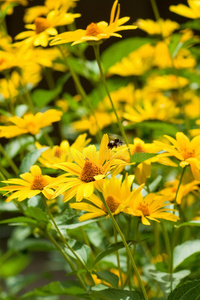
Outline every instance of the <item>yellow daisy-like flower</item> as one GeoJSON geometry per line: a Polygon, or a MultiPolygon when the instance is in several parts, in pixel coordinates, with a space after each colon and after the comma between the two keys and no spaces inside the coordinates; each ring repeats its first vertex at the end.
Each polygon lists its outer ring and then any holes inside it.
{"type": "Polygon", "coordinates": [[[138,49],[132,52],[126,57],[125,57],[119,62],[118,62],[109,69],[109,73],[112,74],[116,74],[121,76],[140,75],[141,75],[148,71],[152,66],[154,58],[154,47],[149,44],[145,44],[147,45],[144,45],[138,49]]]}
{"type": "Polygon", "coordinates": [[[151,35],[162,35],[163,37],[167,37],[171,35],[173,31],[179,28],[181,26],[176,22],[172,21],[168,19],[167,20],[159,19],[158,21],[154,21],[149,19],[144,20],[142,19],[138,19],[136,23],[140,29],[145,31],[146,32],[151,35]]]}
{"type": "Polygon", "coordinates": [[[43,113],[40,112],[35,115],[34,115],[30,113],[25,115],[21,118],[16,116],[8,118],[9,119],[7,120],[15,125],[0,126],[0,137],[12,138],[13,137],[23,134],[29,133],[33,135],[34,135],[38,134],[41,128],[46,127],[50,125],[54,122],[56,122],[60,120],[62,115],[62,112],[54,109],[51,109],[43,113]]]}
{"type": "Polygon", "coordinates": [[[197,19],[200,18],[200,1],[198,0],[187,0],[188,4],[188,6],[187,6],[183,4],[179,4],[176,6],[172,5],[169,7],[170,11],[171,11],[182,16],[193,19],[197,19]]]}
{"type": "Polygon", "coordinates": [[[134,199],[134,200],[129,203],[129,208],[124,211],[131,215],[141,217],[141,220],[144,225],[150,225],[150,224],[149,220],[153,220],[159,222],[158,218],[159,219],[163,219],[175,222],[180,219],[179,218],[179,217],[171,212],[173,212],[177,211],[173,209],[166,208],[164,207],[170,205],[167,203],[165,203],[166,199],[166,197],[158,195],[152,193],[148,194],[144,199],[141,193],[134,199]]]}
{"type": "Polygon", "coordinates": [[[191,170],[195,179],[200,181],[200,135],[196,136],[190,141],[187,136],[185,136],[182,132],[178,132],[176,135],[176,139],[166,135],[165,136],[171,144],[155,141],[156,145],[160,147],[160,150],[163,150],[170,154],[169,155],[174,157],[178,159],[180,162],[179,164],[182,168],[188,165],[192,166],[191,167],[191,170]]]}
{"type": "Polygon", "coordinates": [[[25,31],[18,34],[15,38],[15,39],[19,40],[23,40],[25,39],[26,44],[33,44],[34,46],[38,46],[40,45],[44,47],[48,45],[49,40],[49,36],[54,36],[58,33],[55,27],[64,25],[69,24],[73,22],[75,18],[80,17],[80,14],[70,14],[70,16],[67,15],[69,14],[61,13],[58,11],[50,11],[47,16],[46,18],[42,17],[38,17],[34,19],[34,24],[29,24],[25,25],[25,28],[30,29],[29,31],[25,31]]]}
{"type": "MultiPolygon", "coordinates": [[[[102,193],[105,200],[110,210],[113,215],[119,214],[119,213],[124,211],[125,207],[128,205],[129,201],[133,201],[137,197],[144,185],[139,186],[141,187],[136,188],[132,191],[130,191],[134,179],[134,175],[129,175],[131,176],[126,176],[124,181],[122,183],[122,176],[118,179],[115,177],[111,177],[111,179],[106,179],[103,186],[102,193]]],[[[79,210],[83,210],[89,212],[82,215],[79,219],[79,221],[83,221],[101,216],[107,216],[108,213],[101,199],[100,199],[94,194],[87,198],[92,204],[86,203],[82,201],[81,203],[74,203],[70,204],[71,207],[79,210]]]]}
{"type": "Polygon", "coordinates": [[[51,41],[50,45],[54,45],[68,43],[73,42],[72,45],[78,44],[84,42],[95,42],[110,38],[111,36],[120,37],[122,36],[116,32],[124,30],[132,29],[136,29],[137,27],[138,26],[128,25],[121,26],[131,18],[127,17],[119,18],[120,11],[120,7],[118,3],[118,0],[115,0],[114,4],[113,4],[110,16],[110,20],[109,25],[107,22],[103,21],[96,23],[92,23],[87,26],[86,30],[79,29],[74,31],[63,33],[58,35],[51,41]]]}
{"type": "Polygon", "coordinates": [[[147,80],[147,85],[152,88],[162,90],[164,91],[174,89],[179,89],[184,87],[188,85],[189,84],[189,80],[183,77],[179,76],[171,75],[171,74],[169,75],[161,75],[163,76],[156,75],[150,76],[147,80]]]}
{"type": "MultiPolygon", "coordinates": [[[[57,145],[50,148],[43,152],[40,157],[39,160],[43,165],[49,168],[57,169],[58,167],[54,165],[56,164],[66,162],[72,162],[73,158],[71,152],[71,148],[73,148],[77,150],[82,151],[85,146],[89,143],[91,139],[87,139],[87,134],[83,134],[78,136],[74,143],[70,146],[69,141],[65,140],[61,142],[60,146],[57,145]]],[[[39,148],[45,147],[47,146],[42,146],[37,143],[36,142],[36,147],[39,148]]]]}
{"type": "Polygon", "coordinates": [[[13,193],[6,199],[6,203],[14,199],[17,199],[18,201],[22,201],[28,198],[31,198],[41,193],[48,199],[51,199],[53,192],[53,191],[46,187],[53,179],[52,177],[46,175],[42,175],[41,169],[37,165],[33,165],[35,166],[32,166],[29,174],[28,172],[20,175],[21,179],[17,178],[9,179],[6,181],[2,181],[2,182],[10,185],[0,188],[0,191],[8,191],[5,195],[9,193],[13,193]]]}
{"type": "MultiPolygon", "coordinates": [[[[96,187],[99,190],[101,190],[104,179],[108,173],[112,172],[113,169],[119,165],[126,165],[126,163],[118,158],[118,154],[113,154],[107,146],[109,142],[107,134],[105,134],[102,139],[100,146],[100,150],[98,152],[95,146],[91,145],[83,149],[83,151],[81,152],[71,147],[71,152],[73,159],[76,163],[68,162],[55,165],[60,169],[64,170],[66,174],[60,176],[49,186],[54,187],[54,186],[58,187],[55,192],[55,197],[59,195],[64,193],[63,202],[69,201],[69,200],[76,195],[76,200],[81,201],[85,197],[90,197],[96,187]]],[[[125,147],[122,151],[126,150],[125,147]]]]}

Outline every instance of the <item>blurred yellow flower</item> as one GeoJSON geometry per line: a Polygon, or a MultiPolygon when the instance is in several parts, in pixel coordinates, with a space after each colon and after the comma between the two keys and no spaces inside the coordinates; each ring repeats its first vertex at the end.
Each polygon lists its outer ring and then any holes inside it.
{"type": "Polygon", "coordinates": [[[200,18],[200,0],[187,0],[188,4],[188,6],[184,5],[185,4],[172,5],[169,8],[169,10],[175,13],[185,17],[193,19],[197,19],[200,18]]]}
{"type": "Polygon", "coordinates": [[[154,47],[149,44],[145,44],[138,49],[132,52],[126,57],[125,57],[119,62],[114,65],[109,69],[109,73],[112,74],[116,74],[122,76],[139,75],[143,74],[151,68],[153,64],[154,56],[154,47]]]}
{"type": "Polygon", "coordinates": [[[121,26],[131,18],[127,17],[119,18],[120,11],[120,7],[118,3],[118,0],[115,0],[115,1],[112,7],[110,16],[110,20],[109,25],[107,22],[103,21],[96,23],[92,23],[87,26],[86,30],[79,29],[74,31],[63,33],[56,36],[50,43],[50,45],[55,45],[73,42],[72,45],[78,44],[86,41],[89,42],[94,42],[110,38],[111,36],[120,37],[122,36],[116,32],[124,30],[132,29],[136,29],[137,27],[138,26],[128,25],[121,26]]]}
{"type": "Polygon", "coordinates": [[[39,112],[35,115],[34,115],[30,113],[26,114],[21,118],[16,116],[8,118],[8,121],[14,124],[15,125],[0,126],[0,137],[3,137],[10,138],[23,134],[29,133],[33,135],[34,135],[38,134],[41,128],[46,127],[50,125],[54,122],[56,122],[60,120],[62,115],[62,112],[54,109],[51,109],[43,113],[39,112]]]}
{"type": "Polygon", "coordinates": [[[143,20],[145,19],[138,19],[136,23],[137,27],[151,35],[162,35],[163,37],[167,37],[171,35],[173,31],[179,28],[180,26],[177,22],[169,20],[168,18],[167,20],[159,19],[158,21],[154,21],[149,19],[143,20]]]}
{"type": "Polygon", "coordinates": [[[150,76],[147,80],[147,85],[152,88],[159,90],[159,89],[165,91],[173,89],[179,89],[184,87],[188,85],[189,84],[189,80],[183,77],[170,74],[171,75],[164,75],[160,76],[158,75],[154,75],[150,76]]]}
{"type": "Polygon", "coordinates": [[[41,193],[48,199],[51,199],[53,191],[46,187],[53,179],[52,177],[46,175],[42,175],[41,169],[37,165],[33,165],[35,166],[32,166],[29,174],[28,172],[20,175],[21,179],[17,178],[11,179],[6,180],[8,181],[2,181],[3,183],[10,184],[10,185],[3,187],[0,188],[1,191],[8,191],[5,195],[9,193],[13,193],[7,198],[6,202],[8,202],[14,199],[17,199],[18,201],[22,201],[28,198],[31,198],[41,193]]]}

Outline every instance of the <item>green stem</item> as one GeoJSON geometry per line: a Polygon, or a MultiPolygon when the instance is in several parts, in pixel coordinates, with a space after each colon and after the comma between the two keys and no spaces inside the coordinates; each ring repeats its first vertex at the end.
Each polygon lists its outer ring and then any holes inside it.
{"type": "Polygon", "coordinates": [[[177,197],[180,186],[182,182],[183,176],[186,168],[185,166],[182,170],[179,182],[176,192],[175,199],[175,203],[177,198],[177,197]]]}
{"type": "MultiPolygon", "coordinates": [[[[121,285],[121,289],[123,289],[123,280],[121,267],[120,262],[119,252],[117,251],[116,250],[116,255],[118,268],[120,277],[121,285]]],[[[118,241],[117,236],[117,232],[115,227],[112,229],[114,229],[114,233],[115,243],[119,242],[118,241]]]]}
{"type": "Polygon", "coordinates": [[[42,196],[43,203],[48,213],[51,220],[54,225],[54,226],[62,241],[72,253],[76,258],[82,266],[86,271],[89,276],[91,281],[93,285],[95,285],[94,281],[90,272],[85,264],[80,258],[70,245],[68,243],[64,236],[63,236],[56,223],[49,207],[46,201],[46,198],[42,196]]]}
{"type": "Polygon", "coordinates": [[[100,72],[102,81],[104,85],[106,91],[110,102],[112,107],[112,109],[116,117],[119,128],[122,136],[128,148],[129,153],[130,157],[130,161],[131,159],[131,153],[129,147],[128,141],[124,128],[121,123],[120,119],[119,118],[116,110],[114,104],[110,95],[109,89],[108,89],[105,77],[101,63],[100,58],[99,48],[99,44],[97,44],[93,46],[95,55],[100,72]]]}
{"type": "Polygon", "coordinates": [[[170,276],[172,280],[173,267],[172,262],[172,252],[170,240],[165,226],[163,222],[161,222],[161,226],[163,234],[164,240],[165,240],[166,250],[167,251],[169,264],[168,265],[168,270],[171,275],[172,276],[170,276]]]}
{"type": "Polygon", "coordinates": [[[102,201],[112,221],[113,225],[116,229],[119,234],[126,249],[127,253],[127,254],[129,257],[134,270],[139,283],[141,289],[145,300],[148,300],[148,298],[144,285],[142,281],[136,265],[130,249],[122,232],[119,226],[110,210],[104,198],[102,196],[102,201]]]}
{"type": "Polygon", "coordinates": [[[75,272],[77,271],[74,265],[68,256],[63,250],[53,237],[47,230],[46,233],[46,234],[49,239],[54,245],[61,253],[71,268],[73,272],[74,272],[78,279],[81,284],[86,291],[87,289],[87,288],[83,280],[80,276],[80,275],[75,272]]]}
{"type": "Polygon", "coordinates": [[[4,156],[10,165],[16,175],[18,175],[18,169],[14,162],[13,161],[8,155],[1,144],[0,145],[0,151],[4,156]]]}
{"type": "Polygon", "coordinates": [[[76,86],[77,90],[82,97],[82,99],[83,99],[90,110],[95,119],[96,124],[98,129],[98,133],[99,141],[101,141],[102,136],[102,132],[100,128],[96,117],[95,112],[88,98],[86,93],[85,92],[77,75],[73,68],[72,69],[66,58],[64,53],[63,52],[61,47],[58,47],[63,57],[65,63],[70,72],[76,86]]]}
{"type": "Polygon", "coordinates": [[[157,22],[158,20],[159,22],[160,17],[158,9],[156,2],[156,0],[150,0],[154,14],[157,22]]]}

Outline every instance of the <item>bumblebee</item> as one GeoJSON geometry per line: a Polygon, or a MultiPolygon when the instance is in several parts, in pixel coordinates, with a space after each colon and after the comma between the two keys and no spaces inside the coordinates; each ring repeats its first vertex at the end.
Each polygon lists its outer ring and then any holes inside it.
{"type": "Polygon", "coordinates": [[[123,145],[125,143],[118,138],[115,138],[115,139],[109,142],[107,146],[109,149],[113,149],[115,147],[116,148],[123,145]]]}

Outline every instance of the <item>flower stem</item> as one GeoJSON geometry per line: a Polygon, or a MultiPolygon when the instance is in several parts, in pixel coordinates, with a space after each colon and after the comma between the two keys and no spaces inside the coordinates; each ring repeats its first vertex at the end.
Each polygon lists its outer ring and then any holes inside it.
{"type": "Polygon", "coordinates": [[[122,136],[128,148],[129,153],[130,157],[130,161],[131,159],[131,153],[129,147],[128,140],[123,126],[122,125],[116,110],[114,104],[110,95],[109,89],[108,89],[105,77],[101,63],[100,58],[99,48],[99,44],[97,44],[93,46],[95,55],[100,72],[102,81],[104,85],[105,89],[111,104],[112,108],[113,111],[116,117],[119,128],[122,136]]]}
{"type": "Polygon", "coordinates": [[[122,232],[119,226],[110,210],[104,198],[102,196],[102,201],[109,215],[116,230],[119,234],[126,249],[127,253],[127,254],[129,257],[134,270],[139,283],[141,289],[145,300],[148,300],[148,298],[144,285],[142,281],[136,265],[130,249],[122,232]]]}
{"type": "Polygon", "coordinates": [[[95,285],[94,281],[90,272],[85,264],[80,258],[77,254],[69,244],[65,238],[62,234],[58,227],[56,223],[49,207],[46,201],[46,198],[42,196],[43,203],[48,213],[51,220],[54,225],[54,226],[62,241],[72,253],[76,258],[82,266],[86,271],[89,276],[91,281],[93,285],[95,285]]]}
{"type": "Polygon", "coordinates": [[[182,181],[183,177],[186,167],[185,166],[182,170],[179,182],[176,192],[175,199],[175,203],[177,198],[177,197],[180,186],[182,181]]]}
{"type": "Polygon", "coordinates": [[[63,51],[61,47],[58,47],[63,57],[65,64],[69,70],[76,86],[77,90],[82,97],[88,107],[91,111],[91,112],[94,117],[96,124],[96,125],[98,129],[98,133],[99,143],[101,140],[102,136],[102,132],[99,126],[94,110],[86,94],[76,73],[70,65],[67,60],[63,51]]]}
{"type": "Polygon", "coordinates": [[[0,145],[0,151],[4,156],[10,165],[16,175],[18,175],[18,169],[16,165],[13,161],[8,155],[1,144],[0,145]]]}
{"type": "MultiPolygon", "coordinates": [[[[116,251],[116,255],[118,268],[120,277],[121,285],[121,289],[123,289],[123,281],[122,272],[120,264],[120,260],[119,253],[120,252],[116,251]]],[[[117,232],[115,227],[112,229],[114,229],[114,233],[115,243],[116,243],[118,242],[117,237],[117,232]]]]}

